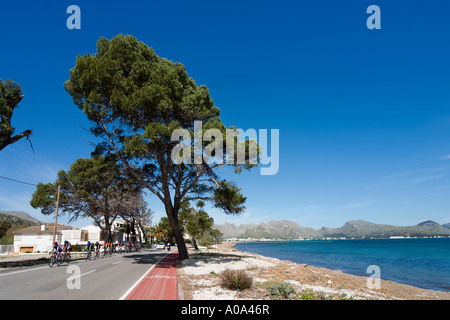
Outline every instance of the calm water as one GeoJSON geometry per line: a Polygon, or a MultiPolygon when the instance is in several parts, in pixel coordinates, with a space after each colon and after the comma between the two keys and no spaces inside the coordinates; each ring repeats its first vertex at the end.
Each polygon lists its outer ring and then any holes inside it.
{"type": "Polygon", "coordinates": [[[450,238],[435,238],[413,239],[379,239],[306,241],[268,242],[262,242],[238,243],[236,249],[271,257],[321,267],[338,270],[348,273],[358,275],[369,276],[373,273],[366,273],[368,266],[375,265],[380,267],[381,279],[390,280],[423,288],[444,291],[450,291],[450,238]]]}

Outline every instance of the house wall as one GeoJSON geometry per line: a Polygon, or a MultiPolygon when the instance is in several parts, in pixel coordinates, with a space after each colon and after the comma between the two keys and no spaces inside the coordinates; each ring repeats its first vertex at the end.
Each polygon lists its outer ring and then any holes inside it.
{"type": "MultiPolygon", "coordinates": [[[[19,252],[25,250],[22,248],[30,248],[33,253],[38,252],[50,251],[52,246],[53,234],[48,233],[44,232],[40,232],[36,234],[15,234],[14,241],[14,252],[19,252]]],[[[56,241],[60,242],[60,234],[56,234],[56,241]]]]}
{"type": "Polygon", "coordinates": [[[66,240],[73,244],[75,244],[78,242],[83,241],[83,234],[82,230],[62,230],[62,242],[64,242],[66,240]]]}
{"type": "MultiPolygon", "coordinates": [[[[39,252],[49,251],[52,249],[53,233],[54,232],[46,231],[35,233],[31,233],[15,234],[14,245],[14,252],[26,251],[39,252]]],[[[56,241],[61,245],[66,240],[70,242],[72,245],[79,244],[84,245],[87,241],[96,242],[96,241],[103,242],[104,240],[104,235],[100,228],[96,226],[91,225],[80,229],[61,230],[57,232],[56,241]]],[[[113,241],[123,241],[123,233],[119,233],[113,232],[113,241]]]]}

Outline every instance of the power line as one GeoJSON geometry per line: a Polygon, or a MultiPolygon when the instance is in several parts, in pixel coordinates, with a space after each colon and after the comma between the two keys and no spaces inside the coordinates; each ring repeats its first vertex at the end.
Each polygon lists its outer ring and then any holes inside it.
{"type": "Polygon", "coordinates": [[[37,186],[38,185],[22,181],[9,178],[1,176],[0,177],[2,179],[3,179],[15,182],[24,184],[33,186],[37,186]]]}

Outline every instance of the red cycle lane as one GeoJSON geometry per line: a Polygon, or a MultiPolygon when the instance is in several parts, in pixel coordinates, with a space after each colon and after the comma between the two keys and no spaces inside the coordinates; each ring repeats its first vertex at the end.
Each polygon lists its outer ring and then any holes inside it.
{"type": "Polygon", "coordinates": [[[143,278],[136,286],[123,300],[178,300],[178,285],[176,275],[176,264],[178,257],[178,251],[174,251],[166,256],[155,265],[143,278]]]}

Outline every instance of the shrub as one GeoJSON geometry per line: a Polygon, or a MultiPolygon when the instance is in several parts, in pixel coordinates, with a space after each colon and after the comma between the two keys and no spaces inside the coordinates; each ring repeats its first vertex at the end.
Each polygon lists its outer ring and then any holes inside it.
{"type": "Polygon", "coordinates": [[[295,291],[294,287],[289,284],[284,282],[279,282],[281,283],[274,284],[267,287],[267,290],[270,292],[271,296],[277,299],[289,299],[291,296],[296,294],[296,289],[295,291]]]}
{"type": "Polygon", "coordinates": [[[253,283],[253,278],[247,274],[244,270],[228,270],[228,269],[223,272],[220,275],[221,282],[221,286],[233,290],[242,290],[247,289],[252,287],[253,283]]]}
{"type": "Polygon", "coordinates": [[[84,251],[85,247],[86,246],[82,246],[80,245],[76,244],[72,246],[72,252],[80,252],[84,251]]]}
{"type": "Polygon", "coordinates": [[[315,293],[311,290],[307,290],[306,292],[303,292],[299,298],[299,299],[304,300],[317,300],[317,297],[315,293]]]}

